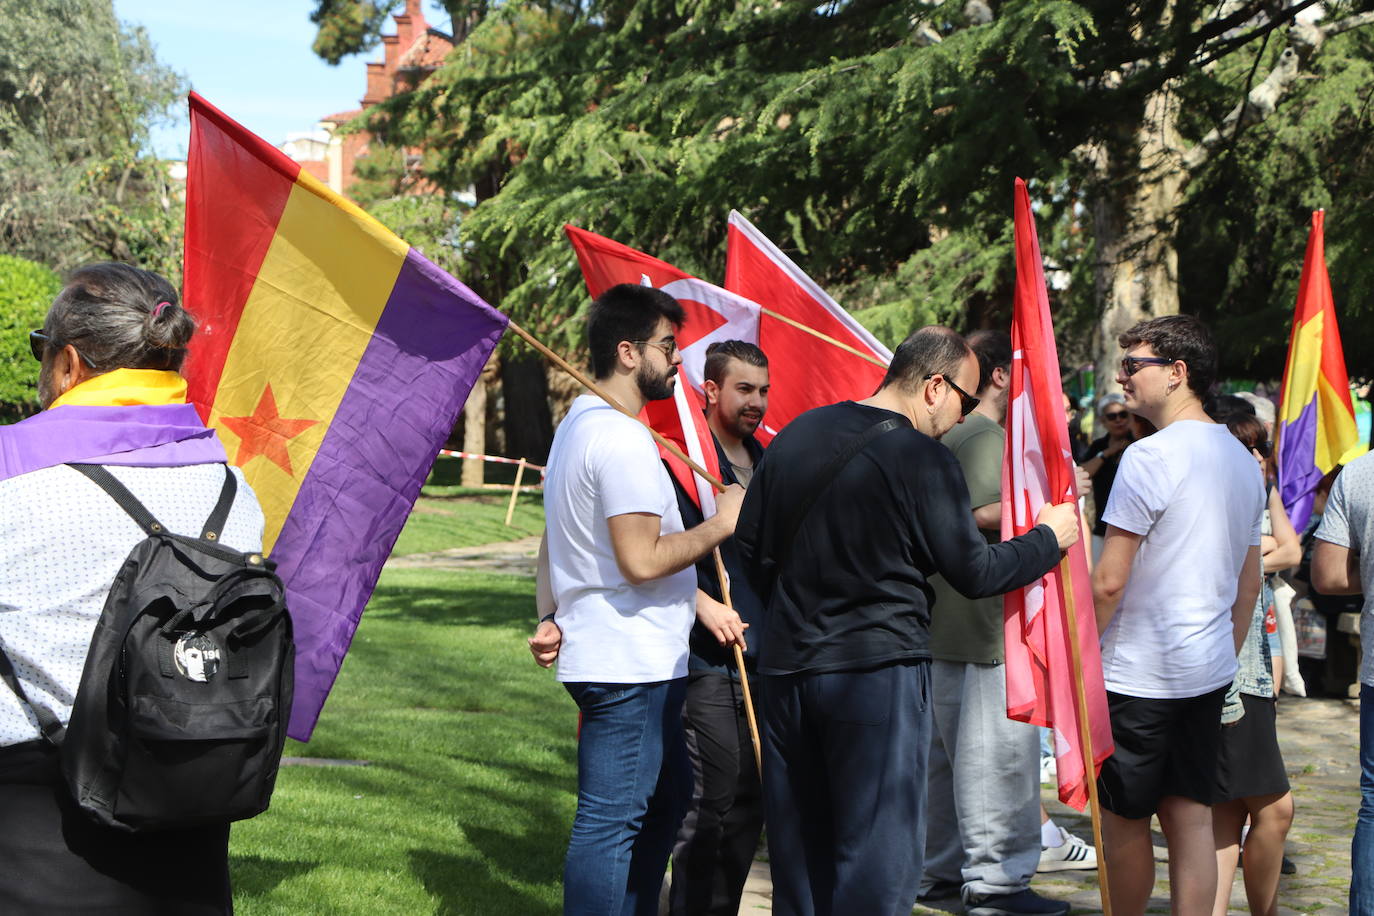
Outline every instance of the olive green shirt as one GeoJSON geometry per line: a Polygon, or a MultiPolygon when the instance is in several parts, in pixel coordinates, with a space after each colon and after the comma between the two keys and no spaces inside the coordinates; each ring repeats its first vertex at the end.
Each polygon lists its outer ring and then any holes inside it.
{"type": "MultiPolygon", "coordinates": [[[[935,603],[932,612],[930,648],[933,658],[944,661],[985,664],[1001,663],[1004,659],[1003,598],[999,596],[971,600],[955,591],[942,577],[934,576],[935,603]]],[[[954,455],[962,468],[970,495],[970,508],[1001,502],[1001,479],[1005,433],[1002,427],[984,415],[974,412],[940,440],[954,455]]],[[[1000,541],[1000,530],[983,530],[989,544],[1000,541]]]]}

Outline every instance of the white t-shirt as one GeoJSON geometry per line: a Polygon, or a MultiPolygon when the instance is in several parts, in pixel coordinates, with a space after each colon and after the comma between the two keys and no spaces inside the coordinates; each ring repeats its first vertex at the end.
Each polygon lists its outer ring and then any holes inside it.
{"type": "Polygon", "coordinates": [[[623,415],[593,395],[578,396],[556,433],[549,457],[544,492],[550,578],[562,640],[556,675],[562,682],[651,683],[687,675],[688,639],[695,615],[696,570],[692,565],[677,573],[636,586],[627,583],[615,559],[607,519],[625,513],[647,513],[660,516],[661,535],[684,531],[673,487],[650,433],[637,421],[623,415]]]}
{"type": "Polygon", "coordinates": [[[1107,690],[1135,697],[1184,698],[1202,695],[1232,682],[1237,670],[1231,613],[1248,548],[1260,544],[1260,522],[1265,500],[1261,475],[1255,459],[1224,425],[1179,420],[1125,449],[1104,513],[1106,523],[1142,536],[1118,610],[1102,639],[1102,662],[1107,690]]]}
{"type": "Polygon", "coordinates": [[[1364,598],[1361,620],[1362,659],[1359,674],[1360,684],[1374,686],[1374,454],[1368,454],[1357,459],[1341,470],[1333,485],[1315,537],[1359,554],[1359,566],[1364,598]]]}
{"type": "MultiPolygon", "coordinates": [[[[61,464],[0,481],[0,638],[30,701],[47,706],[64,724],[69,720],[73,698],[81,678],[91,638],[116,575],[132,548],[145,538],[144,532],[109,495],[74,469],[61,464]]],[[[172,532],[197,537],[216,503],[224,480],[224,464],[200,464],[165,468],[113,467],[107,468],[172,532]]],[[[241,551],[261,551],[264,520],[257,498],[236,467],[238,489],[220,543],[241,551]]],[[[0,747],[40,738],[35,715],[0,681],[0,747]]]]}

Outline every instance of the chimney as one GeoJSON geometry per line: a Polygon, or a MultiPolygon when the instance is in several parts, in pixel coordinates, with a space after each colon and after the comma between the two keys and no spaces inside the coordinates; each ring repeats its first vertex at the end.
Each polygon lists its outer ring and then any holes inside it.
{"type": "Polygon", "coordinates": [[[391,81],[387,74],[383,63],[371,62],[366,64],[367,72],[367,87],[366,94],[361,103],[363,107],[368,107],[384,100],[391,95],[391,81]]]}
{"type": "Polygon", "coordinates": [[[388,35],[381,38],[384,52],[384,65],[386,73],[390,74],[394,74],[397,61],[400,55],[399,40],[397,36],[393,35],[388,35]]]}

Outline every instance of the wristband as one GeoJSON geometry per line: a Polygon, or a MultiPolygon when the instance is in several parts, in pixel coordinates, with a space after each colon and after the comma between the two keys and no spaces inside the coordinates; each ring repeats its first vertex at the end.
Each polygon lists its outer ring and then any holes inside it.
{"type": "Polygon", "coordinates": [[[551,622],[555,620],[556,612],[552,612],[540,618],[539,623],[540,624],[547,622],[551,622]]]}

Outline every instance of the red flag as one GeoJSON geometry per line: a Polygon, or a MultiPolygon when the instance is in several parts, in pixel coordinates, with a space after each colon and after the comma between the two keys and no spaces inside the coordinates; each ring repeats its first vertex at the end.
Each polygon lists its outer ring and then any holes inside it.
{"type": "MultiPolygon", "coordinates": [[[[679,448],[715,478],[720,479],[719,459],[704,413],[704,406],[699,395],[679,377],[672,398],[648,402],[641,416],[650,426],[679,448]]],[[[660,445],[659,450],[670,471],[707,518],[715,514],[715,491],[713,486],[696,474],[683,462],[660,445]]]]}
{"type": "Polygon", "coordinates": [[[892,354],[773,243],[738,212],[732,211],[729,218],[725,288],[784,316],[875,357],[884,365],[874,364],[765,313],[759,317],[759,345],[769,358],[771,388],[768,412],[758,438],[766,441],[793,418],[807,409],[844,400],[866,398],[879,387],[892,354]]]}
{"type": "Polygon", "coordinates": [[[714,341],[738,339],[757,344],[759,340],[759,310],[757,304],[690,275],[668,263],[604,237],[566,224],[565,231],[575,251],[590,294],[594,298],[610,287],[622,283],[644,284],[659,288],[675,297],[686,311],[686,320],[675,336],[683,357],[683,374],[694,389],[701,390],[706,349],[714,341]]]}
{"type": "MultiPolygon", "coordinates": [[[[1084,540],[1080,540],[1068,551],[1066,580],[1062,563],[1036,583],[1004,596],[1004,620],[1008,717],[1053,728],[1060,800],[1081,811],[1089,800],[1067,615],[1072,612],[1077,623],[1079,649],[1095,768],[1093,778],[1113,749],[1084,540]]],[[[1036,230],[1024,181],[1015,181],[1015,235],[1016,281],[1011,337],[1013,354],[1002,487],[1002,535],[1005,540],[1030,530],[1043,504],[1078,497],[1063,402],[1058,360],[1036,230]]]]}

